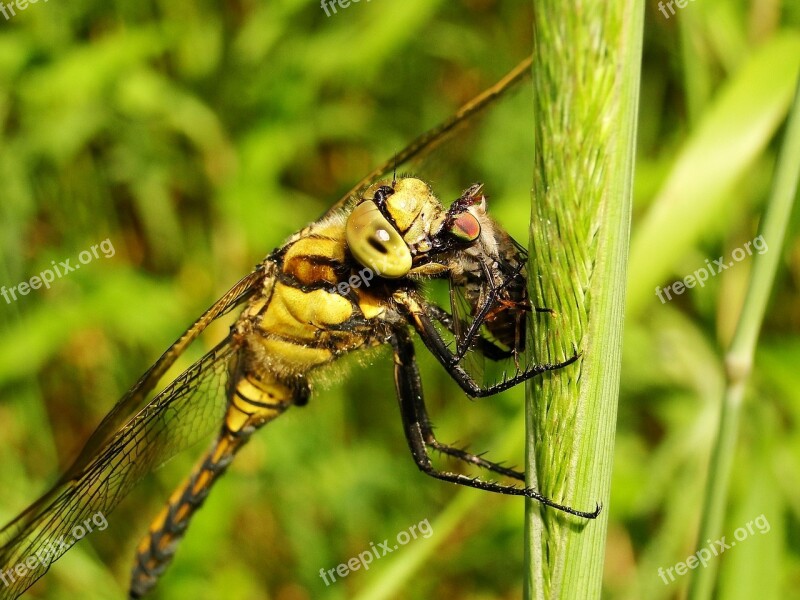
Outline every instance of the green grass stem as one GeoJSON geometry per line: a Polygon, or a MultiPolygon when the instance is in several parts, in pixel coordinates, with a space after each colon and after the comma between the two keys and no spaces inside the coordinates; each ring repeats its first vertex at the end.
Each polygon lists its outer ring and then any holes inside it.
{"type": "Polygon", "coordinates": [[[598,502],[606,507],[597,520],[588,522],[528,501],[526,516],[526,598],[599,598],[601,589],[619,383],[625,284],[629,235],[643,28],[643,3],[633,0],[615,4],[544,1],[534,2],[534,102],[536,150],[531,221],[531,280],[533,304],[555,309],[555,316],[541,315],[535,319],[533,339],[542,362],[561,361],[578,349],[582,357],[576,364],[536,379],[529,389],[526,420],[528,428],[527,471],[530,484],[554,500],[582,510],[592,510],[598,502]]]}
{"type": "MultiPolygon", "coordinates": [[[[787,226],[797,192],[800,160],[800,80],[797,87],[776,169],[772,188],[758,232],[767,243],[769,251],[754,255],[752,270],[745,299],[732,342],[725,355],[726,386],[722,400],[718,432],[711,459],[697,548],[707,546],[707,540],[719,539],[724,519],[730,476],[735,452],[742,404],[751,372],[759,333],[781,258],[787,226]]],[[[689,600],[703,600],[711,597],[715,581],[717,563],[713,561],[706,567],[693,570],[689,591],[689,600]]]]}

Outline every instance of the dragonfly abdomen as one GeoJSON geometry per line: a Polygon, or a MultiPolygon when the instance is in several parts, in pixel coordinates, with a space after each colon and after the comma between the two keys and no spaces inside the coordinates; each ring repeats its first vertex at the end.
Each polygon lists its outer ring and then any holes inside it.
{"type": "Polygon", "coordinates": [[[284,412],[291,405],[304,398],[308,391],[287,385],[274,378],[264,381],[250,373],[241,373],[235,360],[231,366],[231,384],[228,389],[229,402],[221,430],[211,449],[197,465],[185,483],[172,494],[167,504],[151,525],[147,534],[139,544],[131,579],[130,598],[141,598],[154,587],[160,575],[170,563],[194,513],[201,507],[213,485],[226,470],[236,454],[250,438],[255,431],[284,412]]]}

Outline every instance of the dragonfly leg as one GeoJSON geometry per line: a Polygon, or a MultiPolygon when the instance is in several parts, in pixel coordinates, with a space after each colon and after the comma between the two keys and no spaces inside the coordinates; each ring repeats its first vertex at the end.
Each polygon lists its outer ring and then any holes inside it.
{"type": "Polygon", "coordinates": [[[545,505],[573,515],[588,519],[595,519],[602,509],[598,504],[594,511],[581,511],[549,499],[533,488],[524,488],[500,484],[460,474],[438,470],[433,466],[428,451],[424,431],[431,427],[426,414],[419,409],[423,401],[422,385],[415,358],[413,343],[406,329],[398,329],[392,339],[392,344],[394,348],[395,380],[405,434],[413,457],[419,469],[426,474],[440,480],[497,493],[522,496],[534,499],[545,505]]]}
{"type": "Polygon", "coordinates": [[[457,459],[520,481],[524,481],[524,474],[520,472],[491,461],[485,460],[482,456],[473,454],[464,449],[457,448],[440,442],[436,439],[427,411],[422,393],[413,395],[410,399],[414,404],[422,436],[426,446],[439,452],[453,457],[457,459]]]}
{"type": "Polygon", "coordinates": [[[424,344],[448,372],[457,384],[470,396],[476,398],[490,396],[511,388],[518,384],[544,372],[556,370],[566,367],[576,361],[580,355],[577,351],[569,358],[564,361],[556,363],[546,363],[530,365],[524,370],[498,383],[484,387],[478,384],[462,366],[455,361],[455,354],[450,350],[426,311],[426,305],[409,294],[395,296],[407,312],[408,319],[417,331],[424,344]]]}
{"type": "Polygon", "coordinates": [[[255,431],[284,412],[292,404],[298,392],[278,382],[264,383],[242,375],[229,391],[229,403],[219,435],[208,452],[195,468],[187,480],[171,496],[167,504],[150,526],[148,533],[139,544],[131,577],[129,598],[142,598],[155,586],[160,576],[169,565],[194,513],[201,507],[212,486],[226,470],[238,451],[245,445],[255,431]]]}

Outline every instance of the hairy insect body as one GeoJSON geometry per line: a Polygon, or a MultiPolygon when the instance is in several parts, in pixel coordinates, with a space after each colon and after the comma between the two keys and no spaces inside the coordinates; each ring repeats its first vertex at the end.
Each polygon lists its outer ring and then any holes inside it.
{"type": "Polygon", "coordinates": [[[153,588],[160,573],[171,560],[192,516],[202,504],[214,483],[255,431],[284,412],[289,406],[305,404],[311,392],[306,374],[333,361],[341,354],[383,342],[369,321],[383,315],[387,303],[356,289],[346,297],[336,292],[338,284],[352,276],[352,268],[345,255],[345,220],[335,214],[311,225],[294,236],[281,248],[266,258],[260,267],[263,271],[262,289],[249,302],[233,327],[233,344],[239,348],[230,358],[228,367],[227,406],[221,430],[211,449],[180,488],[175,491],[139,545],[131,582],[131,596],[141,598],[153,588]]]}

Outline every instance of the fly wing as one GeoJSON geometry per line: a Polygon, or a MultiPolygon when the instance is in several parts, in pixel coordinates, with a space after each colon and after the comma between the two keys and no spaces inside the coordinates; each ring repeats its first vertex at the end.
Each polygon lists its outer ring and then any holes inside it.
{"type": "MultiPolygon", "coordinates": [[[[467,296],[470,289],[451,278],[450,283],[450,301],[453,329],[454,342],[453,351],[456,352],[465,342],[471,324],[474,319],[473,308],[467,296]]],[[[484,382],[485,372],[485,366],[484,355],[481,348],[481,336],[475,336],[460,364],[472,377],[478,383],[484,382]]]]}
{"type": "Polygon", "coordinates": [[[501,229],[496,226],[492,229],[494,238],[491,253],[483,252],[478,245],[470,252],[461,253],[452,258],[450,277],[451,332],[455,339],[454,350],[461,357],[460,364],[478,385],[491,386],[517,374],[534,362],[530,352],[526,352],[526,323],[532,309],[529,301],[525,271],[527,255],[524,249],[501,229]]]}
{"type": "Polygon", "coordinates": [[[140,410],[89,458],[73,466],[70,477],[62,477],[54,487],[7,526],[0,531],[0,571],[13,580],[0,589],[0,598],[16,598],[47,572],[50,564],[68,550],[82,536],[72,534],[75,528],[98,512],[107,515],[143,476],[161,465],[178,452],[199,441],[223,420],[226,402],[225,385],[229,360],[237,350],[228,338],[187,369],[140,410]],[[17,577],[16,565],[25,565],[25,575],[17,577]]]}

